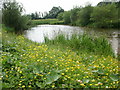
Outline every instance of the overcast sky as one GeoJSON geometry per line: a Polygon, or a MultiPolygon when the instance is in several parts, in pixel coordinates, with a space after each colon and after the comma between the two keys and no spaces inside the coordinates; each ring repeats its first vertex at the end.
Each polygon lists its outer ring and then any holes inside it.
{"type": "Polygon", "coordinates": [[[66,11],[71,9],[75,6],[83,6],[87,4],[88,2],[92,4],[93,6],[97,5],[98,1],[99,2],[104,0],[15,0],[23,4],[24,7],[26,11],[26,14],[31,13],[33,13],[37,11],[38,12],[43,12],[48,11],[46,12],[50,11],[53,6],[60,6],[66,11]]]}

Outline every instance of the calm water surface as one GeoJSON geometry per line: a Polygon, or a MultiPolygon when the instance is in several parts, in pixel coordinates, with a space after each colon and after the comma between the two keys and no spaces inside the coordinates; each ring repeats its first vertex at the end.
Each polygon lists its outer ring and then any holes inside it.
{"type": "Polygon", "coordinates": [[[87,28],[83,28],[75,26],[61,25],[39,25],[35,27],[34,27],[29,30],[26,30],[25,34],[25,38],[26,37],[31,40],[35,42],[39,42],[40,43],[44,42],[44,37],[46,36],[50,39],[54,39],[54,36],[55,38],[58,34],[62,34],[70,36],[73,34],[83,34],[85,32],[91,35],[98,35],[96,36],[105,35],[107,37],[108,37],[109,42],[110,42],[115,53],[116,55],[119,51],[120,53],[120,47],[119,49],[120,43],[119,41],[120,39],[119,37],[118,34],[120,35],[120,30],[114,29],[108,29],[110,30],[104,29],[97,29],[87,28]]]}

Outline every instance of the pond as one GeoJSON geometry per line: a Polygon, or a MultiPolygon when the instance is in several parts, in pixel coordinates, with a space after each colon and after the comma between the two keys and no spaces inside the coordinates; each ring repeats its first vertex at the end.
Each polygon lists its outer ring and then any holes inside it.
{"type": "Polygon", "coordinates": [[[26,30],[25,34],[25,38],[26,37],[31,40],[35,42],[41,43],[44,42],[44,37],[46,36],[50,39],[55,39],[53,38],[59,34],[62,34],[70,36],[73,34],[82,34],[86,32],[87,33],[91,35],[98,35],[96,36],[104,35],[106,36],[111,44],[115,54],[120,53],[120,47],[119,49],[120,44],[119,39],[120,41],[120,31],[116,29],[99,29],[87,28],[83,28],[75,26],[63,25],[39,25],[35,27],[34,27],[29,30],[26,30]]]}

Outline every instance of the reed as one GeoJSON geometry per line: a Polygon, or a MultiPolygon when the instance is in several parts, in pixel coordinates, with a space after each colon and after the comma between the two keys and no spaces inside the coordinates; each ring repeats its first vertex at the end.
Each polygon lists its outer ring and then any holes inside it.
{"type": "Polygon", "coordinates": [[[94,54],[109,55],[114,55],[113,52],[113,51],[110,44],[109,43],[106,38],[102,36],[98,37],[91,36],[86,34],[80,35],[73,34],[70,39],[68,36],[66,36],[61,34],[57,36],[52,40],[51,40],[46,37],[45,38],[45,43],[49,45],[51,44],[52,45],[60,45],[60,44],[64,46],[67,46],[73,49],[74,50],[76,50],[80,52],[80,53],[85,52],[93,53],[94,54]]]}

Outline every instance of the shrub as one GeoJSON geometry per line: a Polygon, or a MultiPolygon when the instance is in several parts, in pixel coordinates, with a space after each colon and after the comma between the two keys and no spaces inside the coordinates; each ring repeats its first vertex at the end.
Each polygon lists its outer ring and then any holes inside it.
{"type": "Polygon", "coordinates": [[[93,13],[91,15],[91,19],[93,22],[94,27],[103,28],[108,28],[117,27],[116,24],[119,25],[117,24],[119,20],[118,19],[118,9],[117,9],[115,4],[109,4],[107,5],[103,5],[102,7],[98,6],[93,9],[93,13]]]}
{"type": "Polygon", "coordinates": [[[70,11],[66,11],[65,13],[64,11],[63,19],[65,24],[70,24],[71,23],[70,16],[71,12],[70,11]]]}
{"type": "Polygon", "coordinates": [[[78,21],[81,26],[86,26],[91,23],[90,16],[93,10],[93,7],[89,5],[81,9],[78,13],[78,19],[79,17],[78,21]]]}
{"type": "Polygon", "coordinates": [[[57,19],[59,20],[63,20],[63,12],[59,14],[58,13],[57,19]]]}
{"type": "Polygon", "coordinates": [[[7,1],[8,2],[4,2],[3,5],[2,12],[3,10],[3,18],[2,16],[3,24],[5,24],[7,27],[14,28],[15,31],[18,32],[27,28],[28,28],[27,24],[29,23],[29,19],[26,15],[22,15],[23,10],[24,10],[22,5],[14,1],[13,2],[7,1]]]}

